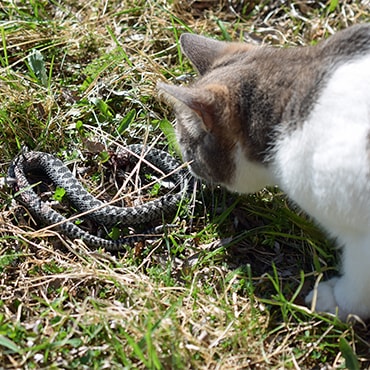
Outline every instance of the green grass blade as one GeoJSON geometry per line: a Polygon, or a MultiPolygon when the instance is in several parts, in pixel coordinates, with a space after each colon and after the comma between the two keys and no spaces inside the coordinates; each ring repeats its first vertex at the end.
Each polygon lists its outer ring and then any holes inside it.
{"type": "Polygon", "coordinates": [[[347,369],[350,370],[360,370],[360,365],[358,360],[351,347],[347,341],[342,337],[339,342],[339,348],[342,354],[345,359],[345,364],[347,369]]]}
{"type": "Polygon", "coordinates": [[[15,353],[22,354],[23,352],[23,350],[16,345],[13,341],[6,337],[2,335],[0,335],[0,346],[6,348],[11,351],[15,353]]]}

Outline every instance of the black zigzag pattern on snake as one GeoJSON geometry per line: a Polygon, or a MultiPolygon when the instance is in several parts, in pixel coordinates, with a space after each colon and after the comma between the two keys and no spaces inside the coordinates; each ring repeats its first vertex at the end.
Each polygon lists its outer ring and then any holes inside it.
{"type": "Polygon", "coordinates": [[[27,207],[32,214],[42,222],[48,225],[60,224],[55,227],[64,234],[73,239],[82,239],[88,246],[96,248],[102,247],[110,251],[120,251],[126,245],[136,239],[130,236],[115,240],[105,239],[89,233],[78,226],[53,209],[37,195],[27,177],[27,173],[36,170],[42,170],[55,186],[63,188],[70,201],[77,210],[82,213],[87,212],[86,216],[105,226],[111,226],[116,224],[131,226],[146,224],[156,220],[160,220],[163,216],[176,212],[179,202],[188,193],[190,177],[188,171],[181,167],[180,163],[166,152],[153,148],[147,150],[143,145],[134,144],[127,147],[128,151],[157,167],[172,179],[179,189],[177,193],[170,193],[141,205],[133,207],[120,207],[106,204],[94,197],[86,191],[63,162],[50,154],[41,152],[28,152],[22,153],[15,158],[8,169],[8,181],[15,189],[17,199],[27,207]]]}

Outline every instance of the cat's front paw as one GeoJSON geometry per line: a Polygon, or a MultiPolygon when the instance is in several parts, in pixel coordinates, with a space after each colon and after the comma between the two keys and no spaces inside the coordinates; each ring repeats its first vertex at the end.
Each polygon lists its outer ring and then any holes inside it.
{"type": "Polygon", "coordinates": [[[320,312],[337,313],[339,318],[342,320],[346,320],[350,314],[358,317],[364,320],[370,318],[370,293],[364,289],[369,285],[358,286],[350,280],[344,276],[340,277],[336,277],[324,282],[319,283],[317,289],[310,292],[306,298],[306,304],[311,305],[313,310],[320,312]]]}
{"type": "Polygon", "coordinates": [[[343,314],[336,300],[335,295],[335,287],[339,279],[340,278],[333,278],[327,281],[319,283],[317,290],[312,290],[307,296],[305,300],[307,305],[310,305],[312,309],[318,312],[326,312],[334,314],[338,312],[338,314],[341,319],[345,319],[345,315],[343,318],[344,311],[343,314]],[[314,305],[313,303],[314,297],[315,299],[314,305]]]}

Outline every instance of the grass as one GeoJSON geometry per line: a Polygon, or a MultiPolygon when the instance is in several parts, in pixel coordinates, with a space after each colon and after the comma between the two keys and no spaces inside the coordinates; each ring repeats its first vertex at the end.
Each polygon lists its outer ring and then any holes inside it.
{"type": "MultiPolygon", "coordinates": [[[[265,189],[254,195],[239,197],[219,189],[200,186],[197,198],[186,213],[182,208],[175,221],[179,226],[160,239],[137,245],[118,255],[90,250],[77,241],[71,241],[50,229],[40,229],[21,206],[14,202],[10,190],[3,183],[0,193],[0,367],[6,369],[101,369],[105,368],[172,369],[283,369],[366,368],[370,366],[369,335],[367,323],[342,323],[333,317],[311,313],[303,304],[303,299],[320,273],[326,277],[335,274],[337,258],[330,241],[298,210],[292,208],[278,189],[265,189]]],[[[181,53],[176,42],[181,33],[190,31],[232,40],[245,38],[276,45],[303,45],[314,43],[341,28],[370,19],[369,1],[285,2],[272,1],[254,2],[169,2],[160,0],[88,1],[2,1],[0,8],[0,154],[0,179],[4,181],[10,161],[24,147],[52,153],[84,170],[79,176],[93,194],[106,196],[103,190],[110,187],[112,170],[107,160],[109,151],[127,143],[145,142],[176,153],[172,127],[173,113],[156,98],[155,85],[158,80],[182,80],[194,71],[181,53]]]]}

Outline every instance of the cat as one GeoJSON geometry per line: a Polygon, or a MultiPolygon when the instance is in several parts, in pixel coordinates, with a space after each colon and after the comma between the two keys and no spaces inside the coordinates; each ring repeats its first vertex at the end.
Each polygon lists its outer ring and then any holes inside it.
{"type": "Polygon", "coordinates": [[[268,186],[278,185],[288,197],[316,220],[343,249],[340,276],[320,283],[306,298],[306,303],[311,304],[316,311],[335,313],[343,320],[351,313],[365,319],[370,317],[370,24],[359,24],[341,31],[313,46],[284,48],[258,46],[235,42],[223,42],[192,34],[182,34],[180,40],[181,49],[190,60],[201,77],[189,86],[178,86],[158,82],[159,93],[175,108],[177,137],[184,161],[189,162],[192,174],[208,182],[219,184],[234,192],[251,193],[268,186]]]}

